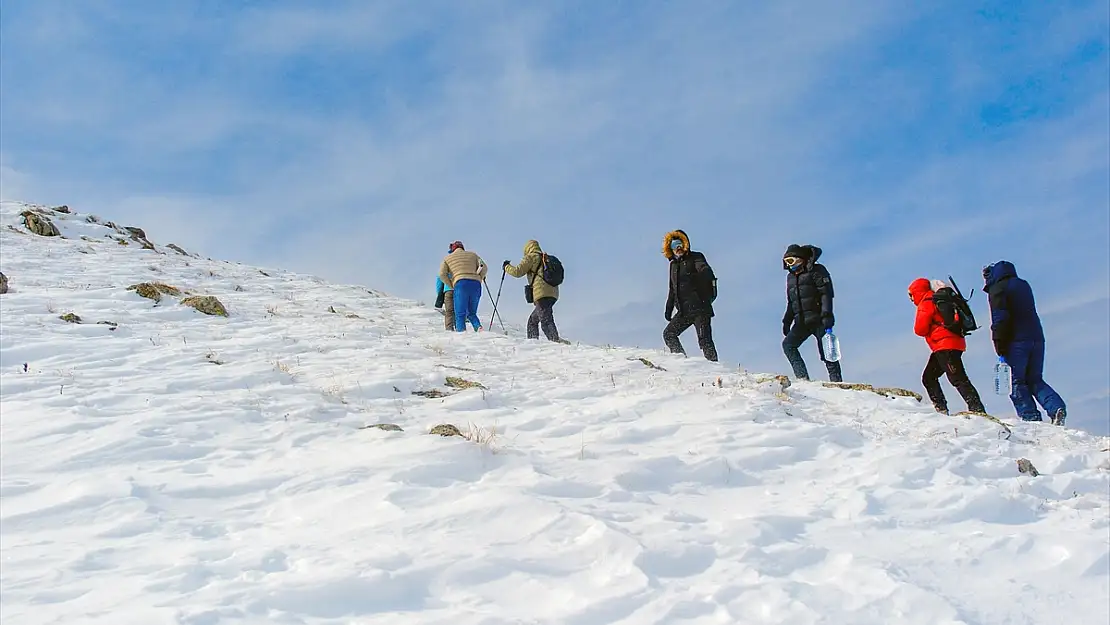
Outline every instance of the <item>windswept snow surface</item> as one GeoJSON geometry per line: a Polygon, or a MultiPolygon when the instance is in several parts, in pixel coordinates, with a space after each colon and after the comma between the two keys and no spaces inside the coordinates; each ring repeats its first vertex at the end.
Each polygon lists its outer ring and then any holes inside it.
{"type": "Polygon", "coordinates": [[[0,609],[4,625],[298,624],[587,625],[625,624],[1098,625],[1110,622],[1110,514],[1107,439],[1041,424],[1015,424],[1010,440],[989,420],[939,416],[914,400],[797,382],[785,391],[769,377],[655,351],[554,344],[495,333],[447,334],[435,310],[358,287],[328,284],[316,278],[119,244],[116,232],[77,215],[53,215],[65,238],[26,234],[16,203],[1,208],[2,267],[13,289],[0,297],[0,462],[0,609]],[[150,279],[220,298],[231,317],[207,317],[166,297],[157,305],[125,288],[150,279]],[[411,392],[442,389],[448,374],[485,385],[431,400],[411,392]],[[483,440],[427,435],[439,423],[451,423],[483,440]],[[1031,459],[1040,477],[1018,474],[1018,458],[1031,459]],[[359,428],[374,423],[397,423],[404,432],[359,428]],[[82,325],[59,320],[68,311],[82,316],[82,325]]]}

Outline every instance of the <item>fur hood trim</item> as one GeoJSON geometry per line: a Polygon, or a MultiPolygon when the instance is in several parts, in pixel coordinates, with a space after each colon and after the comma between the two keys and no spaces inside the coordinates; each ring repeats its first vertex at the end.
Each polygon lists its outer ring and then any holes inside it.
{"type": "Polygon", "coordinates": [[[687,252],[691,251],[690,241],[688,235],[683,230],[675,230],[670,232],[664,237],[662,253],[668,260],[672,260],[674,256],[673,252],[671,249],[671,243],[676,239],[681,240],[687,252]]]}

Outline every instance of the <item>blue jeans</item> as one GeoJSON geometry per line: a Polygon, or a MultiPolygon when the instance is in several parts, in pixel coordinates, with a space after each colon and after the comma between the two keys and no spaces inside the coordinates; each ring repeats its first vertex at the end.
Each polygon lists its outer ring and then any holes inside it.
{"type": "Polygon", "coordinates": [[[482,328],[477,312],[482,293],[482,285],[480,281],[471,279],[462,279],[455,282],[454,287],[454,297],[455,327],[457,332],[464,332],[466,328],[466,323],[468,319],[475,331],[482,328]]]}
{"type": "Polygon", "coordinates": [[[1057,392],[1045,382],[1043,375],[1045,352],[1045,343],[1041,341],[1022,341],[1011,343],[1005,355],[1005,360],[1011,366],[1013,381],[1010,398],[1019,417],[1025,421],[1043,421],[1037,406],[1038,402],[1049,415],[1054,415],[1059,409],[1066,408],[1065,403],[1057,392]]]}

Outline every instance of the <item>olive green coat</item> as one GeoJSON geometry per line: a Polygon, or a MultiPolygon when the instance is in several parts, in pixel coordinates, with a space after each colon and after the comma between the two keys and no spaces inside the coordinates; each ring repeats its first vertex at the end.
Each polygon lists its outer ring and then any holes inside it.
{"type": "Polygon", "coordinates": [[[505,266],[505,272],[512,277],[518,278],[526,276],[533,287],[533,301],[545,298],[559,298],[559,288],[548,284],[542,279],[542,251],[538,242],[530,239],[524,246],[522,260],[515,266],[511,264],[505,266]]]}

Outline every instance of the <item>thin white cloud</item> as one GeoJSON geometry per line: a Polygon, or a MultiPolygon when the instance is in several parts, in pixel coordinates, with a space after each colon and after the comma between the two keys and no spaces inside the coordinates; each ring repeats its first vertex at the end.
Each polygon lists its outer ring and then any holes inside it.
{"type": "Polygon", "coordinates": [[[454,12],[448,3],[422,3],[387,1],[371,2],[336,0],[328,3],[254,7],[243,12],[236,18],[235,37],[231,50],[241,53],[285,56],[299,53],[308,48],[326,49],[331,51],[363,53],[367,50],[387,48],[428,24],[443,18],[444,11],[454,12]]]}

